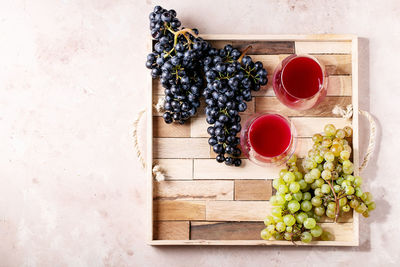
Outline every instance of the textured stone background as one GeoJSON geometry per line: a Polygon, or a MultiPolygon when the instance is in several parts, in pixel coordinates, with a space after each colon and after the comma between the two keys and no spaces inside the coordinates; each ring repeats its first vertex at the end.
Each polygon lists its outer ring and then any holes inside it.
{"type": "MultiPolygon", "coordinates": [[[[0,4],[0,257],[0,266],[237,266],[322,265],[399,266],[400,180],[398,173],[400,116],[399,102],[400,90],[399,74],[400,20],[400,4],[399,0],[375,1],[330,1],[260,1],[211,1],[57,0],[3,0],[0,4]],[[207,247],[151,247],[145,244],[146,211],[145,206],[145,178],[133,151],[131,133],[134,116],[144,105],[144,98],[147,93],[146,78],[149,74],[144,65],[148,35],[148,15],[153,5],[159,3],[168,8],[176,9],[183,24],[189,27],[197,27],[203,33],[273,34],[288,33],[352,33],[361,36],[360,87],[360,107],[370,111],[378,118],[379,129],[377,147],[373,160],[363,175],[369,188],[376,196],[378,209],[369,220],[361,219],[360,248],[207,247]]],[[[361,121],[362,134],[367,132],[366,121],[361,121]]],[[[363,134],[361,145],[365,147],[368,137],[363,134]]]]}

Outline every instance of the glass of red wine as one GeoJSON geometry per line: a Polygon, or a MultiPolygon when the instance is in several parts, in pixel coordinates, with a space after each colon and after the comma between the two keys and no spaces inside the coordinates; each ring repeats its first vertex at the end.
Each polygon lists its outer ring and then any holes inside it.
{"type": "Polygon", "coordinates": [[[248,119],[242,128],[240,139],[243,152],[247,158],[251,161],[261,166],[278,165],[284,164],[294,153],[296,145],[296,131],[292,122],[287,118],[281,115],[272,113],[257,113],[248,119]]]}
{"type": "Polygon", "coordinates": [[[317,59],[309,55],[298,55],[294,54],[284,59],[276,68],[273,75],[273,88],[278,99],[284,104],[290,108],[298,110],[306,110],[318,105],[326,95],[327,87],[327,78],[324,66],[319,63],[317,59]]]}

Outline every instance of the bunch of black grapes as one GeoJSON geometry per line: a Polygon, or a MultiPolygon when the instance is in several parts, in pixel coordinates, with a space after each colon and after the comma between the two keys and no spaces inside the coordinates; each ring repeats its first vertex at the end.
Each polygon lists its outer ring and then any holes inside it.
{"type": "Polygon", "coordinates": [[[242,153],[238,147],[240,140],[237,136],[241,129],[241,121],[240,112],[244,112],[247,108],[246,101],[252,101],[251,91],[258,91],[261,85],[265,85],[268,81],[267,76],[267,72],[260,61],[254,63],[250,57],[245,55],[230,45],[226,45],[223,49],[218,50],[214,48],[209,49],[207,56],[203,60],[203,67],[207,83],[206,87],[203,92],[207,106],[205,110],[207,123],[211,125],[207,130],[210,136],[208,143],[212,147],[214,152],[218,154],[216,160],[221,163],[223,162],[227,165],[241,166],[241,161],[238,157],[242,153]]]}
{"type": "Polygon", "coordinates": [[[155,40],[153,51],[147,56],[146,67],[151,69],[151,74],[153,78],[160,77],[160,81],[165,90],[165,100],[163,117],[166,123],[171,123],[174,121],[182,124],[197,112],[197,110],[200,105],[200,98],[203,86],[203,81],[201,61],[205,53],[210,49],[210,45],[200,37],[197,37],[198,31],[195,29],[180,29],[181,23],[176,17],[176,12],[173,10],[167,10],[157,5],[149,15],[150,23],[150,28],[152,36],[155,40]]]}

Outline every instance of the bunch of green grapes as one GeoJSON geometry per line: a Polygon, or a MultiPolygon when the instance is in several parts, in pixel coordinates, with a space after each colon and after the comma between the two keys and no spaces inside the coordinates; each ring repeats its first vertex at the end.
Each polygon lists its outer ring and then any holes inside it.
{"type": "Polygon", "coordinates": [[[313,212],[313,206],[311,200],[313,195],[309,192],[312,186],[304,180],[303,175],[298,169],[296,163],[298,158],[294,155],[288,162],[287,169],[281,170],[278,178],[274,179],[273,186],[277,191],[275,195],[271,197],[270,202],[273,207],[271,211],[271,215],[267,216],[264,221],[266,228],[261,231],[261,237],[266,240],[272,237],[278,240],[296,241],[300,240],[305,243],[309,243],[315,237],[321,237],[321,239],[326,240],[330,239],[330,234],[324,231],[317,223],[321,218],[313,212]]]}
{"type": "Polygon", "coordinates": [[[313,191],[313,197],[311,200],[313,207],[314,213],[319,216],[325,215],[330,218],[337,220],[341,211],[348,212],[353,208],[356,212],[360,213],[365,217],[369,217],[369,212],[375,209],[375,202],[373,202],[372,194],[368,192],[363,192],[361,188],[362,180],[361,176],[353,176],[354,170],[354,166],[350,159],[352,151],[351,145],[352,128],[347,126],[342,129],[336,129],[334,125],[329,124],[324,127],[324,134],[315,134],[312,139],[313,141],[313,148],[308,151],[308,155],[303,162],[303,166],[306,171],[304,179],[310,186],[313,191]]]}

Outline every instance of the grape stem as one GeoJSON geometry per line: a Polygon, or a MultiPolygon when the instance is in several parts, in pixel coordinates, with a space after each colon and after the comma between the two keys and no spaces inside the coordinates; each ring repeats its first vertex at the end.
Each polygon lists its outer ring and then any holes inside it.
{"type": "Polygon", "coordinates": [[[186,28],[175,32],[169,27],[167,23],[165,23],[165,26],[169,32],[170,31],[173,35],[174,33],[174,43],[172,49],[169,51],[167,53],[164,57],[166,57],[172,53],[175,49],[175,47],[177,43],[179,35],[183,35],[186,39],[188,42],[189,45],[191,42],[189,38],[186,34],[187,33],[189,33],[196,38],[199,36],[193,32],[195,31],[191,30],[193,29],[186,28]]]}
{"type": "Polygon", "coordinates": [[[336,223],[339,216],[339,201],[334,190],[333,185],[332,187],[333,179],[332,177],[332,183],[330,183],[327,179],[326,181],[330,187],[333,193],[335,202],[336,204],[335,222],[334,220],[335,224],[336,223]]]}
{"type": "Polygon", "coordinates": [[[246,47],[248,48],[245,48],[241,55],[238,59],[239,60],[237,60],[240,64],[242,60],[244,56],[245,56],[249,49],[253,48],[252,47],[250,44],[249,46],[246,47]]]}

